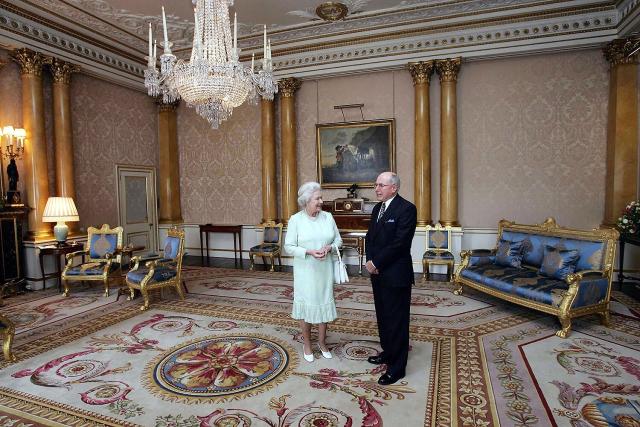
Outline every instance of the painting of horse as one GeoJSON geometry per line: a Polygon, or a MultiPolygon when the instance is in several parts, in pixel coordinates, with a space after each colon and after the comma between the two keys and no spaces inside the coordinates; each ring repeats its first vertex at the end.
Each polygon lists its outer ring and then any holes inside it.
{"type": "Polygon", "coordinates": [[[352,122],[321,124],[316,124],[318,182],[325,188],[347,188],[355,183],[360,187],[373,187],[377,175],[384,171],[395,171],[395,124],[393,119],[384,119],[359,122],[352,122]]]}

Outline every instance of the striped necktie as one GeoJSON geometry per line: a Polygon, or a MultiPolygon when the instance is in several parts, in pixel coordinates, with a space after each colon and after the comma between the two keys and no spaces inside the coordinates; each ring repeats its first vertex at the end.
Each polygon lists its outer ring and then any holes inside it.
{"type": "Polygon", "coordinates": [[[378,223],[384,214],[385,210],[385,205],[387,205],[383,202],[381,207],[377,218],[377,221],[378,223]]]}

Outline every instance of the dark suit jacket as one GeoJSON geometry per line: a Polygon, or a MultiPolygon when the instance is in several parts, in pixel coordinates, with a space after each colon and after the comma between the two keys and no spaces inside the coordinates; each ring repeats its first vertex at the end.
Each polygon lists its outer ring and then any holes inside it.
{"type": "Polygon", "coordinates": [[[378,270],[380,275],[372,275],[372,281],[383,285],[396,287],[411,286],[414,282],[414,277],[412,261],[410,250],[417,223],[417,211],[415,205],[401,197],[396,195],[380,220],[376,221],[382,203],[378,203],[373,210],[369,227],[365,240],[366,246],[366,257],[367,261],[371,260],[378,270]]]}

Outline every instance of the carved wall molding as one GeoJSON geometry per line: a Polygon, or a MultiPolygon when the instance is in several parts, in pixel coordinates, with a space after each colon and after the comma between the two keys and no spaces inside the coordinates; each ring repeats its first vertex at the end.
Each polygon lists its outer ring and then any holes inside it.
{"type": "MultiPolygon", "coordinates": [[[[627,26],[640,26],[640,0],[607,1],[579,4],[572,1],[532,0],[485,0],[481,1],[409,5],[399,1],[395,9],[348,15],[344,20],[333,22],[316,21],[288,27],[269,26],[276,77],[312,78],[387,69],[406,69],[407,62],[462,56],[467,60],[523,55],[545,52],[600,47],[617,37],[622,20],[626,19],[627,26]]],[[[156,29],[155,34],[161,34],[160,15],[146,16],[111,7],[108,0],[22,0],[15,2],[0,0],[0,44],[12,47],[28,47],[82,66],[83,72],[142,91],[145,64],[147,22],[152,22],[156,29]],[[70,21],[68,25],[52,20],[53,13],[70,21]]],[[[180,58],[188,59],[193,28],[192,23],[170,16],[169,34],[176,47],[173,52],[180,58]]],[[[241,24],[239,45],[243,50],[241,60],[250,63],[252,53],[261,58],[262,30],[241,24]]]]}

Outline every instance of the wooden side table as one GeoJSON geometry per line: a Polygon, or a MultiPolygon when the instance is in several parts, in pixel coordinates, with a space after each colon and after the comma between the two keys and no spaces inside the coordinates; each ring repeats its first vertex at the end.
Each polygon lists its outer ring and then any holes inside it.
{"type": "Polygon", "coordinates": [[[46,280],[50,278],[56,277],[58,281],[58,291],[61,291],[61,281],[62,267],[61,258],[70,253],[84,250],[84,244],[69,244],[71,245],[54,246],[56,245],[48,246],[39,246],[39,258],[41,271],[42,275],[43,289],[44,290],[46,286],[46,280]],[[45,273],[44,268],[44,258],[47,256],[56,256],[56,271],[51,273],[45,273]]]}
{"type": "Polygon", "coordinates": [[[204,265],[203,240],[203,232],[205,236],[207,255],[207,265],[210,265],[209,250],[209,233],[213,232],[216,233],[228,233],[233,234],[234,246],[234,266],[237,267],[237,260],[236,256],[237,252],[236,239],[236,235],[238,236],[240,268],[243,268],[242,251],[242,225],[222,225],[206,224],[204,225],[199,225],[200,233],[200,241],[202,265],[204,265]]]}

